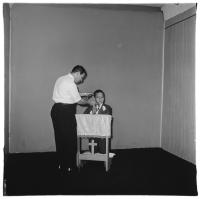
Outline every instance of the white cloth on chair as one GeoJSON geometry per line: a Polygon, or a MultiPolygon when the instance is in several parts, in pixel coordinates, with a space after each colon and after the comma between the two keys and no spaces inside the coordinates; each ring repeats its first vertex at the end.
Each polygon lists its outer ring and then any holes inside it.
{"type": "Polygon", "coordinates": [[[82,114],[76,114],[77,126],[77,134],[83,136],[110,136],[111,134],[111,122],[112,116],[110,115],[100,115],[82,114]]]}

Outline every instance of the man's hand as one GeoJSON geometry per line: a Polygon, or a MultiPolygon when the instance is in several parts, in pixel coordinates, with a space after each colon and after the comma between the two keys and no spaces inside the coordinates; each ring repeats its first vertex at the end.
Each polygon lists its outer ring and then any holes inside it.
{"type": "Polygon", "coordinates": [[[94,98],[90,98],[90,99],[83,97],[82,97],[80,101],[77,103],[80,105],[84,105],[82,106],[86,105],[95,106],[95,102],[94,98]]]}
{"type": "Polygon", "coordinates": [[[81,97],[85,97],[89,98],[93,96],[93,93],[79,93],[81,97]]]}
{"type": "Polygon", "coordinates": [[[92,98],[88,100],[88,104],[94,107],[95,107],[96,103],[94,99],[95,98],[92,98]]]}

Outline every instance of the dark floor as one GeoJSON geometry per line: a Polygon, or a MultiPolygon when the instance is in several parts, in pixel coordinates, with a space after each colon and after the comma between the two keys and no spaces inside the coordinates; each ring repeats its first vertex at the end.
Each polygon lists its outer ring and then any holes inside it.
{"type": "Polygon", "coordinates": [[[4,175],[5,176],[4,183],[5,181],[4,195],[69,195],[137,195],[197,195],[196,176],[196,166],[173,155],[159,148],[155,148],[151,149],[139,149],[117,150],[111,151],[117,154],[112,160],[112,164],[109,172],[105,172],[105,170],[103,162],[87,162],[77,175],[72,178],[67,176],[62,177],[57,170],[55,162],[55,153],[12,154],[9,155],[6,159],[4,175]]]}

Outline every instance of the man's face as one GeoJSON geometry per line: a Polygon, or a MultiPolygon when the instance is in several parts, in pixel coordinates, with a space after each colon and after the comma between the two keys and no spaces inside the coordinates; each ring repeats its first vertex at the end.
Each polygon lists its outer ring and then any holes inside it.
{"type": "Polygon", "coordinates": [[[104,103],[104,97],[103,93],[100,92],[96,94],[95,99],[97,103],[98,105],[99,103],[99,105],[104,103]]]}
{"type": "Polygon", "coordinates": [[[76,75],[75,79],[75,83],[78,85],[84,82],[85,78],[85,74],[84,73],[82,74],[79,73],[81,72],[77,72],[76,75]]]}

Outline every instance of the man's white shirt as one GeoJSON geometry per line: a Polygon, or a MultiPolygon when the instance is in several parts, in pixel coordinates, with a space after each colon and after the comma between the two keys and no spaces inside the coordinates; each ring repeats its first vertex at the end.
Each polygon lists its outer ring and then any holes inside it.
{"type": "Polygon", "coordinates": [[[60,103],[72,104],[76,103],[81,100],[81,97],[78,91],[77,86],[74,81],[74,79],[73,75],[69,73],[70,74],[68,74],[64,76],[59,77],[56,81],[54,88],[53,94],[53,98],[51,98],[55,101],[53,102],[60,103]]]}

